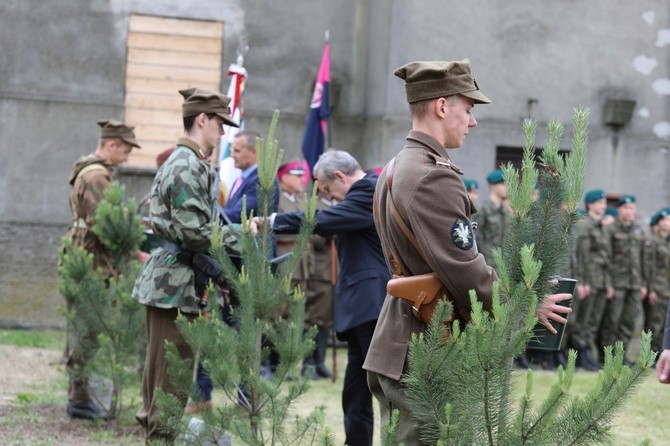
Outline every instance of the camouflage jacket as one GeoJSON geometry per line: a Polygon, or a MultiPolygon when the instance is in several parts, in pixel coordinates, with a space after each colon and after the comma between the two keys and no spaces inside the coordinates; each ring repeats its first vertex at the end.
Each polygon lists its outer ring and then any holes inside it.
{"type": "Polygon", "coordinates": [[[643,268],[642,258],[646,241],[645,233],[641,226],[635,222],[628,226],[624,226],[619,219],[613,223],[607,226],[606,231],[607,240],[611,250],[610,267],[613,287],[618,290],[632,290],[639,289],[643,284],[643,268]]]}
{"type": "Polygon", "coordinates": [[[612,286],[609,264],[610,254],[610,246],[606,235],[605,230],[600,222],[589,215],[585,215],[577,224],[576,259],[575,278],[580,284],[589,285],[593,288],[598,289],[604,289],[612,286]]]}
{"type": "MultiPolygon", "coordinates": [[[[150,210],[151,226],[156,235],[185,249],[196,252],[208,252],[211,243],[213,199],[210,192],[211,182],[210,168],[197,144],[187,138],[180,138],[174,153],[159,169],[152,185],[150,210]]],[[[199,297],[195,295],[193,271],[190,266],[180,263],[175,256],[160,247],[153,251],[138,277],[133,290],[133,298],[143,304],[161,308],[177,308],[186,313],[198,313],[199,297]]]]}
{"type": "Polygon", "coordinates": [[[510,212],[504,205],[496,205],[488,200],[477,211],[473,216],[473,220],[477,223],[476,238],[478,251],[483,254],[488,264],[493,266],[494,262],[492,254],[493,247],[503,247],[503,241],[510,212]]]}
{"type": "Polygon", "coordinates": [[[645,256],[645,275],[647,279],[646,285],[650,291],[655,291],[661,297],[667,298],[670,297],[670,239],[655,233],[652,237],[645,256]]]}
{"type": "Polygon", "coordinates": [[[72,187],[69,201],[72,218],[72,226],[66,235],[72,240],[73,247],[82,247],[93,254],[94,268],[102,267],[104,272],[107,276],[111,275],[109,258],[103,245],[97,236],[92,232],[91,228],[95,221],[95,214],[98,204],[104,197],[105,190],[109,187],[112,181],[112,166],[108,164],[101,158],[93,153],[79,158],[73,166],[69,182],[72,187]]]}

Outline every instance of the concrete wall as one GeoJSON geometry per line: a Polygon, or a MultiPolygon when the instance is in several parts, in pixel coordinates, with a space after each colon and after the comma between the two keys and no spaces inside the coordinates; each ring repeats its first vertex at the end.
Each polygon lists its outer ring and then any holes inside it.
{"type": "MultiPolygon", "coordinates": [[[[645,217],[669,202],[668,158],[670,73],[670,6],[663,0],[612,3],[608,0],[566,0],[559,2],[510,2],[502,0],[423,0],[415,1],[369,0],[313,1],[231,0],[171,1],[135,0],[5,0],[0,3],[0,237],[0,325],[63,325],[55,306],[62,304],[56,288],[55,253],[69,220],[67,179],[72,161],[93,150],[97,139],[96,119],[123,118],[125,61],[128,17],[132,13],[224,21],[224,68],[235,61],[239,37],[247,36],[250,48],[244,63],[250,75],[245,96],[248,127],[265,133],[274,109],[282,111],[277,136],[288,158],[298,156],[311,92],[322,50],[324,30],[330,30],[333,86],[336,101],[332,121],[332,145],[353,151],[365,168],[382,165],[401,148],[410,125],[402,82],[391,73],[408,61],[469,58],[479,86],[495,103],[474,108],[479,125],[471,131],[463,147],[451,152],[456,163],[472,178],[482,181],[496,162],[496,146],[522,146],[521,121],[528,116],[539,122],[538,145],[543,145],[543,125],[552,117],[569,124],[573,107],[584,105],[592,110],[587,188],[602,187],[611,193],[632,193],[638,196],[640,212],[645,217]],[[617,133],[603,124],[603,106],[607,97],[633,99],[638,102],[631,122],[617,133]]],[[[150,185],[151,175],[126,170],[120,173],[130,195],[141,197],[150,185]]],[[[562,146],[569,150],[569,127],[562,146]]]]}

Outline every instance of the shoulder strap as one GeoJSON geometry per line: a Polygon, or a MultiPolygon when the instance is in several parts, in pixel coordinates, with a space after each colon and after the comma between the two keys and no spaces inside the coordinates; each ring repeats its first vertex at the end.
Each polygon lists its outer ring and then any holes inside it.
{"type": "Polygon", "coordinates": [[[84,174],[85,173],[95,170],[102,169],[107,170],[107,168],[102,164],[98,163],[94,163],[86,166],[81,169],[77,175],[77,178],[84,174]]]}

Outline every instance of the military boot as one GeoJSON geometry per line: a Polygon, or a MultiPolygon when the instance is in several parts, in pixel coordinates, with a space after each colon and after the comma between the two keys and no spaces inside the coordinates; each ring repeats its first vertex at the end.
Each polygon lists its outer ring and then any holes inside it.
{"type": "Polygon", "coordinates": [[[602,368],[591,358],[591,349],[588,347],[583,347],[579,348],[578,347],[577,366],[585,370],[595,372],[599,371],[602,368]]]}
{"type": "Polygon", "coordinates": [[[328,369],[325,364],[325,360],[329,330],[326,328],[319,328],[316,338],[316,348],[314,353],[315,365],[315,370],[319,377],[324,378],[328,378],[332,377],[332,373],[328,369]]]}

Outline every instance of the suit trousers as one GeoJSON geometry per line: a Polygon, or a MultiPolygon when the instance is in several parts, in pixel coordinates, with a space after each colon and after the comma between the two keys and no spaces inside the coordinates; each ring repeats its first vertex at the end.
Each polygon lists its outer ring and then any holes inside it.
{"type": "MultiPolygon", "coordinates": [[[[185,407],[190,389],[177,390],[170,382],[167,372],[168,364],[165,355],[165,340],[175,344],[180,355],[184,359],[193,359],[194,355],[192,350],[176,326],[175,321],[179,313],[177,308],[164,309],[145,305],[146,311],[147,348],[142,384],[143,403],[135,417],[144,428],[147,442],[154,440],[162,440],[170,443],[174,440],[170,434],[164,431],[159,423],[159,409],[155,396],[155,390],[160,389],[164,392],[177,396],[183,407],[185,407]]],[[[192,322],[197,316],[184,314],[188,321],[192,322]]]]}
{"type": "Polygon", "coordinates": [[[371,446],[373,441],[373,428],[374,422],[372,400],[372,395],[368,387],[366,372],[362,367],[369,348],[374,330],[376,325],[376,321],[370,321],[338,334],[339,339],[346,340],[348,347],[348,362],[345,374],[342,398],[342,405],[344,414],[345,444],[349,446],[371,446]]]}

